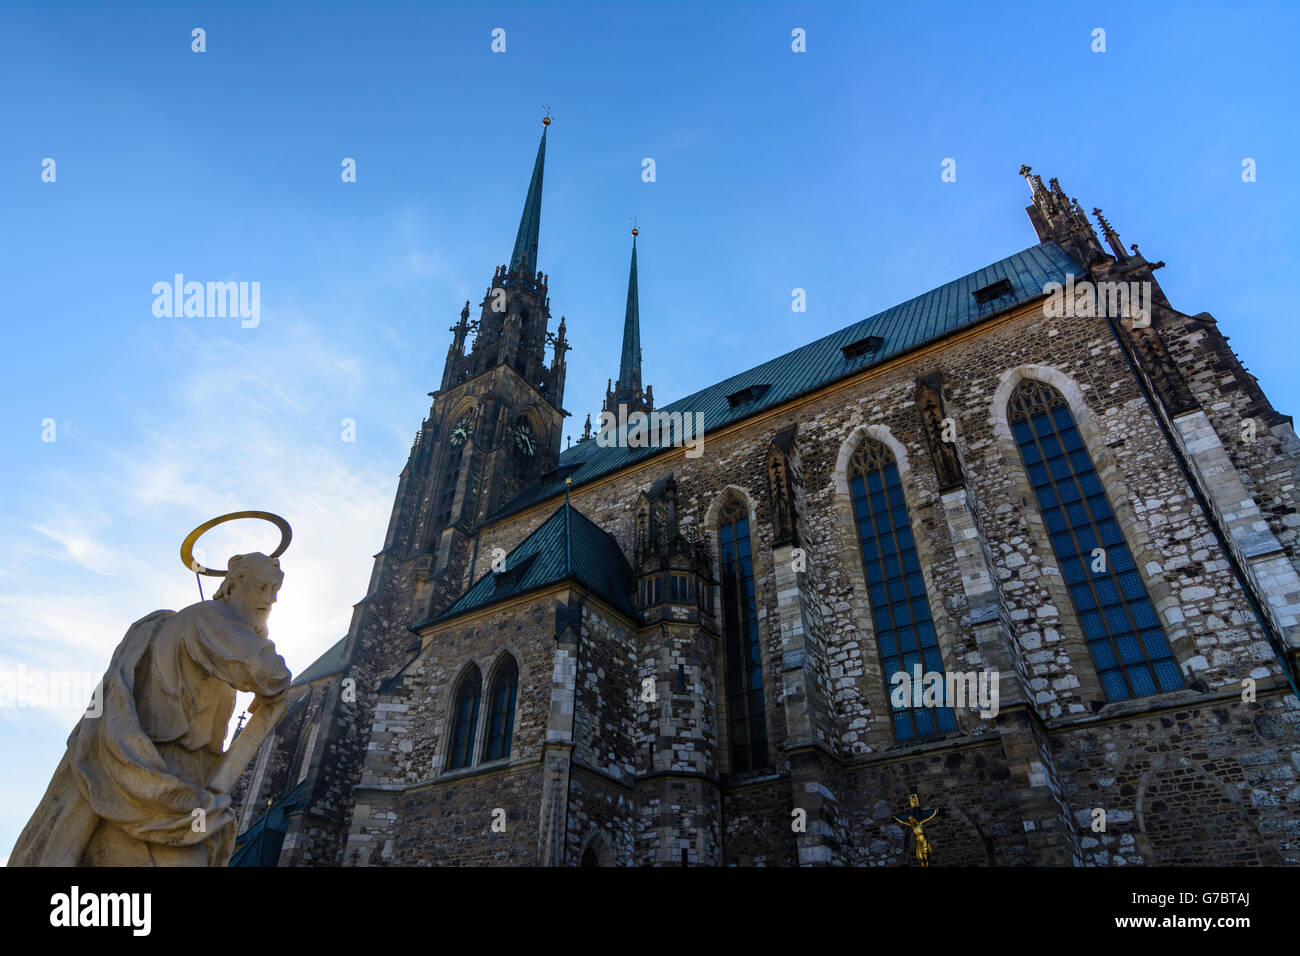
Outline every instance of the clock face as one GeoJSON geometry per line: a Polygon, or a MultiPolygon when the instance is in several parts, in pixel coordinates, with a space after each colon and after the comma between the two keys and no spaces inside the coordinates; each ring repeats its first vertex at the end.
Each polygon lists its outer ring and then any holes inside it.
{"type": "Polygon", "coordinates": [[[536,438],[530,426],[526,423],[517,423],[515,428],[514,439],[517,448],[526,456],[532,456],[536,450],[536,438]]]}
{"type": "Polygon", "coordinates": [[[450,440],[453,445],[462,445],[468,438],[471,431],[471,420],[469,416],[465,415],[460,418],[454,425],[451,433],[450,440]]]}

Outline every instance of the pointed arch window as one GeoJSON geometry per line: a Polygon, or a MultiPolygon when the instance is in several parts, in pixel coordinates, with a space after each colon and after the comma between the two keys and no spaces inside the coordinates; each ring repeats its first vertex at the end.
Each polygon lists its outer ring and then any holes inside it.
{"type": "Polygon", "coordinates": [[[439,530],[450,523],[460,476],[463,455],[467,442],[463,440],[452,442],[445,453],[439,491],[438,508],[435,520],[435,530],[439,530]]]}
{"type": "Polygon", "coordinates": [[[907,675],[905,703],[898,707],[891,692],[891,716],[897,740],[930,737],[957,730],[951,706],[913,706],[919,691],[913,687],[917,676],[945,673],[896,461],[891,451],[880,442],[867,438],[858,446],[850,462],[849,477],[877,645],[884,677],[892,692],[898,685],[894,675],[907,675]]]}
{"type": "Polygon", "coordinates": [[[482,679],[478,667],[472,664],[458,685],[453,704],[453,725],[447,769],[452,770],[469,766],[472,758],[474,738],[478,719],[482,679]]]}
{"type": "Polygon", "coordinates": [[[1008,419],[1039,506],[1051,543],[1108,700],[1120,700],[1184,688],[1184,681],[1064,396],[1044,382],[1027,379],[1018,385],[1008,403],[1008,419]]]}
{"type": "Polygon", "coordinates": [[[489,711],[484,760],[489,761],[506,758],[510,756],[518,687],[518,668],[513,657],[507,657],[495,674],[489,694],[489,711]]]}
{"type": "Polygon", "coordinates": [[[726,699],[729,728],[731,767],[733,773],[763,768],[769,765],[765,717],[765,706],[747,509],[740,501],[733,501],[723,509],[719,519],[720,562],[722,575],[726,699]]]}

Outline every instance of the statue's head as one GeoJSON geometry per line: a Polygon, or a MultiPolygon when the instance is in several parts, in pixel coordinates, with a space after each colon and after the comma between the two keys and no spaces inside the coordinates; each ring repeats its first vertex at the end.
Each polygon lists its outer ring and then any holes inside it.
{"type": "Polygon", "coordinates": [[[265,638],[269,634],[267,624],[271,607],[275,602],[284,577],[278,560],[261,553],[232,556],[229,560],[227,574],[212,599],[227,602],[254,631],[265,638]]]}

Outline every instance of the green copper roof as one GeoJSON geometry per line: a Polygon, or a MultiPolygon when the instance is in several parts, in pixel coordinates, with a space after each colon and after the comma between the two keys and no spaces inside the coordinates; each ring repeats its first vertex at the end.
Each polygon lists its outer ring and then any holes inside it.
{"type": "Polygon", "coordinates": [[[509,266],[509,272],[534,273],[538,268],[538,248],[546,137],[545,126],[537,153],[525,204],[509,266]]]}
{"type": "Polygon", "coordinates": [[[345,637],[340,639],[305,669],[293,678],[291,686],[302,686],[324,677],[330,676],[339,672],[344,669],[344,649],[346,641],[345,637]]]}
{"type": "MultiPolygon", "coordinates": [[[[1046,283],[1064,282],[1067,274],[1084,275],[1084,270],[1054,242],[1048,241],[1029,248],[686,397],[659,410],[655,413],[690,412],[703,416],[706,434],[814,391],[1043,296],[1046,283]],[[1006,279],[1007,294],[979,302],[973,293],[995,286],[1006,279]],[[864,343],[868,338],[879,338],[851,358],[843,350],[845,346],[864,343]],[[727,399],[751,387],[754,393],[752,400],[733,403],[727,399]]],[[[564,493],[566,475],[577,487],[659,453],[658,448],[601,447],[595,437],[562,451],[558,468],[530,486],[491,518],[503,517],[564,493]]]]}
{"type": "Polygon", "coordinates": [[[629,278],[619,377],[615,392],[619,394],[632,392],[640,388],[641,382],[641,352],[639,326],[639,306],[637,282],[637,258],[636,239],[634,235],[629,278]]]}
{"type": "Polygon", "coordinates": [[[443,613],[414,626],[413,631],[564,580],[575,580],[629,617],[637,618],[631,597],[634,586],[632,572],[615,539],[566,502],[506,557],[504,571],[486,573],[443,613]]]}
{"type": "Polygon", "coordinates": [[[291,812],[302,797],[309,781],[303,779],[286,796],[276,803],[255,823],[235,839],[236,848],[227,866],[234,867],[277,867],[291,812]]]}

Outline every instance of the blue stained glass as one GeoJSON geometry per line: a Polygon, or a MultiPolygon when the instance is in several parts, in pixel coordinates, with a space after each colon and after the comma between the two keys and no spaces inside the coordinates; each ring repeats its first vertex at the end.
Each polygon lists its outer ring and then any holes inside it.
{"type": "Polygon", "coordinates": [[[913,738],[915,734],[910,716],[910,711],[899,711],[894,713],[893,719],[896,737],[900,740],[905,740],[913,738]]]}
{"type": "Polygon", "coordinates": [[[1096,605],[1090,586],[1086,583],[1083,584],[1071,586],[1070,591],[1076,607],[1079,612],[1087,611],[1093,609],[1096,605]]]}
{"type": "MultiPolygon", "coordinates": [[[[754,597],[754,585],[747,516],[734,516],[721,520],[719,530],[719,541],[735,540],[738,560],[723,562],[723,624],[725,655],[725,680],[731,740],[731,773],[763,768],[768,765],[759,637],[754,597]]],[[[867,561],[866,566],[870,587],[871,569],[877,562],[867,561]]],[[[723,515],[735,512],[729,507],[723,515]]]]}
{"type": "Polygon", "coordinates": [[[1116,700],[1155,693],[1157,688],[1168,690],[1183,687],[1182,679],[1094,467],[1067,405],[1051,387],[1031,380],[1018,387],[1009,404],[1008,414],[1051,541],[1108,699],[1116,700]],[[1107,568],[1093,572],[1091,553],[1098,547],[1105,549],[1107,568]],[[1048,465],[1048,484],[1044,484],[1040,450],[1048,465]],[[1051,409],[1050,414],[1034,414],[1045,405],[1051,409]],[[1095,610],[1097,601],[1105,610],[1100,614],[1095,610]]]}
{"type": "Polygon", "coordinates": [[[1109,669],[1119,665],[1110,642],[1105,639],[1090,642],[1090,646],[1096,665],[1099,669],[1109,669]]]}
{"type": "Polygon", "coordinates": [[[1135,571],[1129,571],[1119,576],[1120,587],[1125,597],[1131,599],[1138,599],[1145,598],[1145,591],[1139,576],[1135,571]]]}
{"type": "MultiPolygon", "coordinates": [[[[1092,562],[1092,552],[1098,545],[1097,538],[1092,528],[1086,524],[1076,523],[1074,530],[1080,553],[1088,555],[1090,567],[1092,562]]],[[[1070,508],[1079,507],[1073,504],[1070,508]]]]}
{"type": "Polygon", "coordinates": [[[1045,524],[1049,533],[1059,533],[1065,531],[1068,526],[1063,512],[1058,507],[1044,510],[1043,515],[1045,524]]]}
{"type": "Polygon", "coordinates": [[[1035,486],[1045,484],[1049,479],[1047,468],[1043,465],[1039,464],[1028,465],[1027,471],[1031,485],[1035,486]]]}
{"type": "MultiPolygon", "coordinates": [[[[911,680],[913,665],[919,665],[924,657],[924,669],[942,674],[942,659],[938,650],[914,536],[896,466],[890,462],[865,474],[865,486],[870,489],[885,488],[887,493],[860,496],[853,502],[869,584],[868,594],[876,627],[876,636],[886,683],[891,674],[902,670],[911,680]],[[873,564],[866,560],[879,554],[881,560],[873,565],[877,576],[872,576],[873,564]]],[[[955,721],[938,718],[932,710],[913,708],[909,699],[907,706],[897,709],[894,715],[895,733],[900,740],[933,735],[939,726],[955,729],[955,721]]],[[[870,458],[879,461],[889,453],[878,447],[870,458]]],[[[855,457],[855,468],[863,466],[855,457]]],[[[863,478],[855,469],[854,475],[863,478]]]]}
{"type": "Polygon", "coordinates": [[[1121,600],[1119,592],[1113,580],[1107,577],[1099,576],[1093,583],[1099,601],[1103,606],[1116,603],[1121,600]]]}
{"type": "Polygon", "coordinates": [[[1052,535],[1051,539],[1053,547],[1058,557],[1062,559],[1068,556],[1072,556],[1076,553],[1073,539],[1069,532],[1057,535],[1052,535]]]}
{"type": "Polygon", "coordinates": [[[1176,664],[1170,658],[1154,661],[1153,666],[1162,691],[1170,691],[1182,689],[1184,685],[1183,679],[1176,664]]]}
{"type": "Polygon", "coordinates": [[[1127,699],[1130,695],[1126,686],[1123,676],[1119,670],[1104,671],[1099,675],[1108,699],[1113,700],[1127,699]]]}
{"type": "Polygon", "coordinates": [[[1115,641],[1121,660],[1124,664],[1134,664],[1143,660],[1143,654],[1136,636],[1129,634],[1116,637],[1115,641]]]}
{"type": "Polygon", "coordinates": [[[1169,656],[1169,649],[1162,632],[1157,628],[1143,631],[1141,635],[1143,644],[1149,657],[1153,660],[1169,656]]]}
{"type": "Polygon", "coordinates": [[[1158,627],[1158,622],[1153,609],[1147,600],[1143,600],[1133,602],[1130,607],[1133,613],[1136,623],[1139,628],[1145,628],[1158,627]]]}
{"type": "Polygon", "coordinates": [[[923,707],[912,711],[916,724],[918,735],[923,736],[932,735],[935,731],[931,712],[923,707]]]}
{"type": "Polygon", "coordinates": [[[1155,682],[1148,666],[1145,663],[1125,668],[1125,672],[1136,696],[1145,696],[1155,693],[1157,689],[1155,682]]]}
{"type": "Polygon", "coordinates": [[[1085,637],[1089,639],[1106,636],[1106,628],[1100,614],[1093,612],[1089,613],[1080,613],[1079,618],[1085,637]]]}

